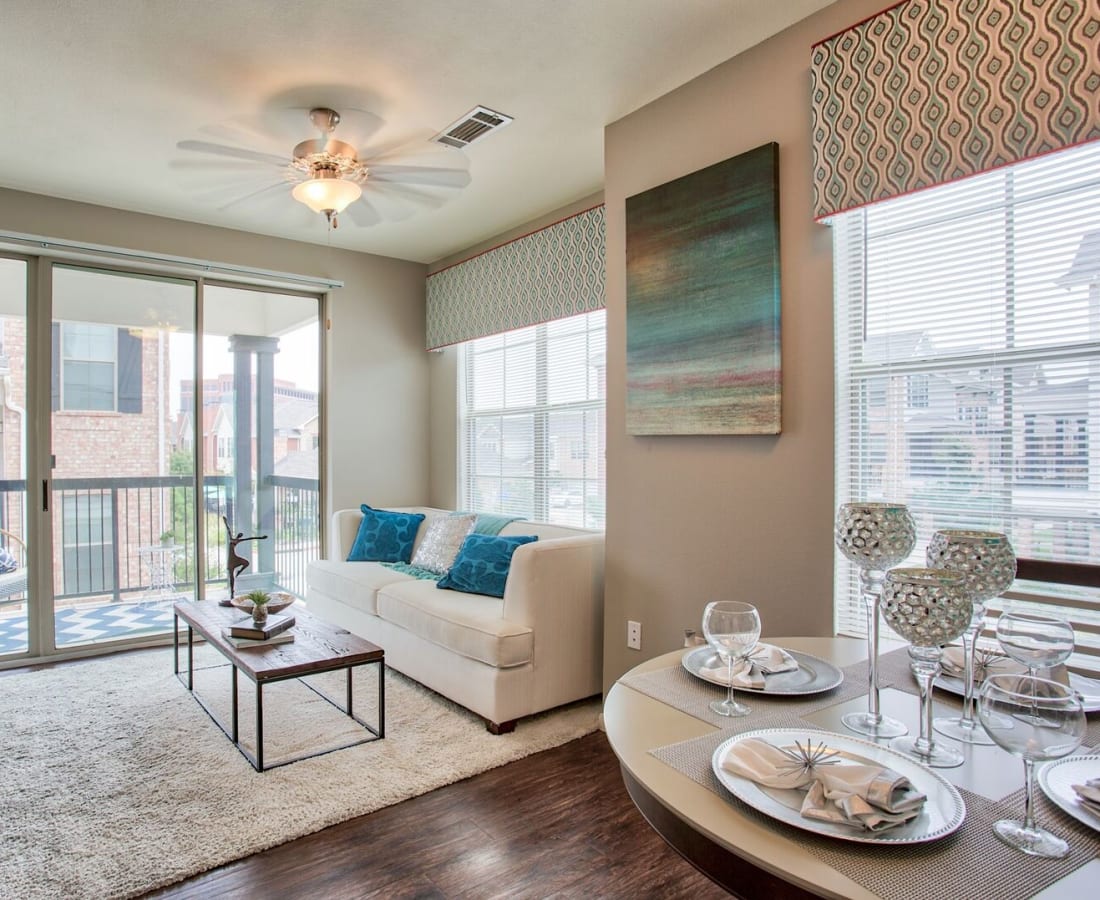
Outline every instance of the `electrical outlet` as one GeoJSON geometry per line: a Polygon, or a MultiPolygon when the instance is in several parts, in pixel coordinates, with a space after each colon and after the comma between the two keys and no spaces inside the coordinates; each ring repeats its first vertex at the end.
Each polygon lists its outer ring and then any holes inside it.
{"type": "Polygon", "coordinates": [[[629,649],[641,650],[641,636],[642,628],[641,623],[634,621],[628,621],[627,636],[627,645],[629,649]]]}

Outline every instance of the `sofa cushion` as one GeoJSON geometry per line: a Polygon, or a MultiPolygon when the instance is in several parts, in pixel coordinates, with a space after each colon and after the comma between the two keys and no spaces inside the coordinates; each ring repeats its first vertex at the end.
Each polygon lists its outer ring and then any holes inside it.
{"type": "MultiPolygon", "coordinates": [[[[413,581],[412,576],[388,568],[380,564],[367,562],[355,563],[333,560],[315,560],[310,562],[307,571],[308,590],[337,599],[351,607],[373,615],[377,615],[377,592],[383,586],[403,581],[413,581]]],[[[432,581],[427,583],[434,591],[436,582],[432,581]]]]}
{"type": "Polygon", "coordinates": [[[513,553],[521,545],[537,541],[537,537],[532,535],[503,537],[471,534],[466,537],[450,570],[437,584],[437,588],[503,597],[513,553]]]}
{"type": "Polygon", "coordinates": [[[363,503],[361,509],[363,516],[354,543],[347,558],[349,562],[369,561],[410,563],[414,544],[420,524],[425,518],[424,514],[376,510],[363,503]]]}
{"type": "Polygon", "coordinates": [[[378,616],[424,639],[458,654],[500,668],[521,665],[531,661],[533,654],[533,636],[531,628],[502,619],[503,601],[492,597],[437,590],[433,582],[412,580],[387,585],[377,593],[378,616]]]}
{"type": "Polygon", "coordinates": [[[476,515],[454,514],[456,515],[435,517],[428,522],[425,533],[415,550],[412,560],[413,565],[439,575],[444,575],[451,567],[465,538],[473,528],[477,519],[476,515]]]}

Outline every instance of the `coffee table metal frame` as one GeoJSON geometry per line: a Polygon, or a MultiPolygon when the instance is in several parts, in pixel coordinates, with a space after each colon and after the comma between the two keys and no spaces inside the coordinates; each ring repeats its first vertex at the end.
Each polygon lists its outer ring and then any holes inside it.
{"type": "MultiPolygon", "coordinates": [[[[174,631],[173,635],[174,675],[184,684],[200,706],[256,771],[262,772],[385,738],[385,716],[384,651],[377,647],[377,658],[349,663],[339,657],[317,663],[308,672],[276,673],[263,673],[263,677],[255,677],[245,669],[245,675],[255,684],[256,694],[255,716],[256,732],[256,753],[252,754],[241,742],[239,732],[238,677],[239,666],[233,655],[209,634],[205,628],[181,615],[177,603],[174,607],[174,631]],[[265,766],[263,750],[263,685],[295,679],[360,725],[369,733],[369,737],[324,750],[300,755],[265,766]],[[232,670],[231,687],[231,729],[226,728],[194,688],[194,634],[197,630],[227,661],[232,670]],[[353,670],[368,665],[378,666],[378,722],[376,728],[353,713],[353,670]],[[342,670],[346,673],[345,707],[305,680],[306,676],[342,670]],[[182,617],[187,626],[187,668],[186,679],[181,676],[179,661],[180,637],[179,621],[182,617]]],[[[263,653],[267,651],[254,648],[244,651],[250,654],[263,653]]],[[[303,615],[297,609],[295,615],[303,615]]]]}

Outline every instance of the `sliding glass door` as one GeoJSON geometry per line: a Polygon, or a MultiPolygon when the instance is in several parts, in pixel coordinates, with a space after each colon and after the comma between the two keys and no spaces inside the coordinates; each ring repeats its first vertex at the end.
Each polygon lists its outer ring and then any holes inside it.
{"type": "Polygon", "coordinates": [[[51,372],[50,386],[52,475],[53,587],[56,646],[60,648],[168,632],[172,626],[171,601],[196,595],[195,485],[192,455],[180,440],[179,384],[193,378],[196,282],[56,264],[52,272],[51,372]]]}
{"type": "MultiPolygon", "coordinates": [[[[317,296],[273,292],[226,285],[206,284],[203,305],[202,453],[207,509],[217,514],[209,526],[206,564],[208,572],[224,572],[225,542],[229,533],[258,538],[238,545],[237,553],[250,561],[234,583],[237,595],[252,589],[278,589],[305,596],[305,563],[320,556],[320,495],[319,484],[320,432],[320,304],[317,296]]],[[[211,593],[225,594],[228,584],[210,584],[211,593]]]]}
{"type": "Polygon", "coordinates": [[[29,612],[30,599],[28,572],[30,541],[27,514],[26,465],[27,305],[28,264],[22,259],[0,257],[0,660],[9,654],[24,653],[28,650],[29,612]]]}
{"type": "Polygon", "coordinates": [[[258,587],[304,595],[306,564],[321,553],[319,458],[321,453],[321,296],[67,262],[0,255],[0,666],[55,654],[82,655],[119,644],[167,638],[173,626],[172,603],[181,599],[221,598],[227,594],[226,539],[237,532],[256,538],[237,547],[250,563],[238,577],[237,594],[258,587]]]}

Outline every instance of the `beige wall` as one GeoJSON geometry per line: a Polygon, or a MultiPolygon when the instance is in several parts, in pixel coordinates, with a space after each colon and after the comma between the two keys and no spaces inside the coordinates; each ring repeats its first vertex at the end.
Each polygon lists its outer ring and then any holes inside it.
{"type": "MultiPolygon", "coordinates": [[[[430,504],[442,508],[453,508],[457,507],[457,469],[458,457],[457,434],[457,349],[452,347],[431,353],[429,362],[430,384],[431,455],[430,460],[430,504]]],[[[436,261],[429,266],[429,271],[434,272],[551,224],[604,202],[602,193],[596,193],[559,208],[452,256],[436,261]]]]}
{"type": "Polygon", "coordinates": [[[420,504],[428,501],[428,356],[423,349],[425,265],[364,254],[0,189],[0,231],[16,232],[344,281],[345,286],[330,293],[329,311],[332,327],[326,335],[327,371],[327,500],[330,510],[366,502],[379,505],[420,504]]]}
{"type": "Polygon", "coordinates": [[[632,665],[682,645],[684,628],[699,627],[703,605],[713,599],[738,599],[756,604],[762,613],[764,635],[824,635],[832,632],[833,396],[831,245],[828,230],[812,222],[811,193],[809,56],[811,45],[881,9],[883,0],[843,0],[608,127],[605,134],[605,189],[607,224],[608,368],[608,501],[604,668],[605,688],[632,665]],[[636,437],[625,433],[625,198],[771,141],[779,143],[783,383],[782,434],[775,437],[636,437]],[[642,652],[626,649],[626,621],[643,623],[642,652]]]}

